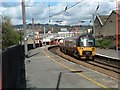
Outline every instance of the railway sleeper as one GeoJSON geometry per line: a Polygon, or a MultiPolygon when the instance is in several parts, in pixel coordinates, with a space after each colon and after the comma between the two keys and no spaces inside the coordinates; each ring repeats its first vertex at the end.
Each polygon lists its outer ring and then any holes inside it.
{"type": "Polygon", "coordinates": [[[79,55],[77,52],[74,52],[73,55],[76,59],[80,60],[80,56],[79,55]]]}

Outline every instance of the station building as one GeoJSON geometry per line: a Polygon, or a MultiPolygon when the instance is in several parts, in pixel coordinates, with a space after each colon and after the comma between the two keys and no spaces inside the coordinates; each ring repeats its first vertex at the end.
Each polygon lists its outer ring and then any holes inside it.
{"type": "MultiPolygon", "coordinates": [[[[99,37],[108,38],[115,38],[116,34],[116,11],[112,11],[110,15],[97,15],[95,21],[94,19],[94,23],[95,33],[94,31],[95,36],[99,38],[99,37]]],[[[118,15],[118,27],[120,27],[120,15],[118,15]]],[[[118,32],[119,38],[120,36],[120,32],[118,32]]]]}

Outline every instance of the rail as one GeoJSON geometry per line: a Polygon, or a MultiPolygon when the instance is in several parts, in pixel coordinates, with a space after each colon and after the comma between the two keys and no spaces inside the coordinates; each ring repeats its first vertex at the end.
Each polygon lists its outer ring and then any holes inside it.
{"type": "Polygon", "coordinates": [[[50,47],[48,48],[51,52],[60,56],[68,60],[69,61],[73,62],[77,64],[79,64],[85,67],[90,68],[97,71],[105,74],[111,76],[115,78],[120,79],[118,76],[119,76],[120,72],[119,68],[120,62],[119,60],[112,60],[105,57],[98,58],[98,56],[96,57],[95,55],[95,61],[89,61],[85,62],[80,60],[78,60],[71,56],[65,54],[59,51],[61,50],[58,48],[54,48],[55,46],[54,47],[50,47]],[[55,50],[50,50],[53,49],[55,50]]]}

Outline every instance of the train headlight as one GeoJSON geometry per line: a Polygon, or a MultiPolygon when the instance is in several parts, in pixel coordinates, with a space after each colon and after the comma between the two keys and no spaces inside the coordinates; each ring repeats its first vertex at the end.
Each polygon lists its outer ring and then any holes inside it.
{"type": "Polygon", "coordinates": [[[96,50],[94,49],[96,48],[92,48],[92,51],[96,50]]]}
{"type": "Polygon", "coordinates": [[[83,49],[83,47],[79,48],[82,49],[83,49]]]}

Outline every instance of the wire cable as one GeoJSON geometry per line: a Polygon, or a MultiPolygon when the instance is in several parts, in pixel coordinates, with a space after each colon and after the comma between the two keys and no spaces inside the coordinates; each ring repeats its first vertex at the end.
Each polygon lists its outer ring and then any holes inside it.
{"type": "Polygon", "coordinates": [[[63,10],[57,13],[50,16],[51,17],[58,15],[62,13],[67,10],[68,10],[73,7],[77,5],[83,1],[84,0],[82,0],[80,1],[69,7],[67,7],[66,5],[65,10],[63,10]]]}

